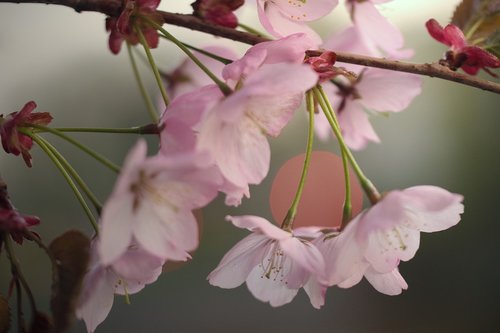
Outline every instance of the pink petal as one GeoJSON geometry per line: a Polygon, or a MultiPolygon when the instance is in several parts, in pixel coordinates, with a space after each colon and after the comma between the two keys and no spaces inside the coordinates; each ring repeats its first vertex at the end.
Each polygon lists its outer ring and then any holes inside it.
{"type": "Polygon", "coordinates": [[[327,281],[329,286],[339,284],[346,281],[350,283],[338,286],[345,288],[350,287],[358,283],[361,279],[368,265],[363,256],[363,248],[361,248],[355,238],[356,229],[359,222],[360,214],[352,221],[351,221],[341,234],[333,238],[320,238],[314,242],[325,258],[327,281]]]}
{"type": "Polygon", "coordinates": [[[448,37],[445,33],[443,27],[434,19],[430,19],[425,23],[428,32],[434,39],[448,46],[451,46],[451,42],[448,37]]]}
{"type": "Polygon", "coordinates": [[[271,246],[271,241],[265,235],[259,234],[251,234],[237,243],[234,247],[229,250],[215,269],[211,272],[207,278],[210,284],[216,286],[223,288],[235,288],[242,284],[247,278],[252,269],[258,265],[262,260],[268,247],[271,246]]]}
{"type": "Polygon", "coordinates": [[[173,154],[186,153],[195,151],[197,140],[196,134],[191,127],[187,125],[182,121],[175,118],[172,118],[163,123],[163,128],[160,134],[160,153],[166,156],[173,154]]]}
{"type": "Polygon", "coordinates": [[[112,267],[117,274],[121,278],[128,280],[142,281],[143,283],[151,283],[156,280],[161,272],[164,260],[145,251],[136,245],[132,245],[128,249],[119,259],[113,262],[112,267]]]}
{"type": "Polygon", "coordinates": [[[398,52],[398,50],[404,46],[404,39],[402,34],[397,27],[392,24],[383,16],[380,13],[372,3],[367,1],[365,2],[356,3],[354,11],[354,21],[355,25],[359,30],[365,44],[374,46],[380,48],[390,55],[398,52]]]}
{"type": "Polygon", "coordinates": [[[407,228],[413,228],[420,231],[427,232],[433,232],[445,230],[457,224],[460,220],[460,214],[464,212],[463,200],[463,196],[449,192],[441,188],[434,186],[416,186],[404,190],[400,193],[404,198],[405,202],[405,206],[409,211],[409,216],[405,221],[407,228]]]}
{"type": "MultiPolygon", "coordinates": [[[[204,124],[201,130],[198,142],[198,149],[209,151],[215,159],[216,163],[224,177],[238,187],[246,186],[249,184],[259,184],[268,173],[270,162],[270,147],[265,136],[255,122],[242,114],[244,105],[240,105],[240,110],[236,109],[222,109],[221,112],[214,112],[207,120],[204,124]],[[240,118],[236,120],[230,119],[239,116],[240,118]]],[[[234,107],[239,107],[236,103],[234,107]]]]}
{"type": "Polygon", "coordinates": [[[327,287],[319,282],[315,277],[311,276],[307,283],[303,287],[309,298],[311,303],[315,309],[320,309],[324,305],[325,301],[327,287]]]}
{"type": "Polygon", "coordinates": [[[356,86],[361,97],[360,102],[366,107],[378,111],[383,111],[398,112],[404,110],[411,103],[413,99],[421,93],[422,79],[416,75],[391,71],[378,69],[369,69],[364,72],[362,77],[356,86]]]}
{"type": "Polygon", "coordinates": [[[408,286],[406,282],[397,269],[385,274],[380,274],[370,269],[366,271],[365,277],[376,290],[387,295],[397,295],[401,294],[402,290],[407,290],[408,286]]]}
{"type": "Polygon", "coordinates": [[[283,240],[287,239],[292,238],[292,234],[281,229],[267,220],[261,217],[249,215],[242,216],[226,216],[226,220],[231,222],[237,227],[241,228],[245,228],[253,232],[259,232],[266,235],[268,238],[276,240],[283,240]]]}
{"type": "Polygon", "coordinates": [[[146,158],[147,150],[147,145],[145,139],[139,139],[135,145],[130,149],[125,159],[119,176],[116,182],[115,187],[112,194],[110,198],[116,195],[123,193],[130,193],[130,183],[136,179],[137,175],[137,171],[146,158]]]}
{"type": "Polygon", "coordinates": [[[229,181],[227,179],[219,190],[226,194],[225,204],[229,206],[235,206],[235,207],[240,205],[243,197],[250,198],[250,194],[248,185],[242,186],[237,186],[229,181]]]}
{"type": "MultiPolygon", "coordinates": [[[[272,3],[276,5],[289,19],[299,21],[311,21],[316,20],[330,13],[338,4],[338,0],[317,0],[311,1],[289,0],[273,0],[272,3]]],[[[269,3],[269,7],[273,4],[269,3]]]]}
{"type": "Polygon", "coordinates": [[[295,237],[280,240],[280,246],[286,256],[289,256],[295,264],[316,276],[317,276],[320,281],[326,280],[325,275],[325,261],[320,251],[311,243],[307,241],[301,240],[295,237]]]}
{"type": "Polygon", "coordinates": [[[101,261],[103,265],[108,265],[121,256],[130,244],[132,237],[132,231],[133,225],[137,216],[133,208],[133,197],[127,193],[123,194],[113,194],[108,200],[102,210],[98,249],[101,261]]]}
{"type": "Polygon", "coordinates": [[[270,34],[276,37],[285,37],[297,33],[305,33],[318,47],[322,42],[321,37],[312,29],[304,23],[291,20],[284,15],[278,7],[270,3],[266,4],[265,9],[262,6],[262,2],[258,0],[258,9],[260,22],[270,34]]]}
{"type": "Polygon", "coordinates": [[[357,150],[364,149],[369,142],[381,142],[378,136],[375,132],[368,119],[368,115],[363,111],[362,106],[359,100],[348,100],[345,105],[338,118],[346,144],[352,149],[357,150]]]}
{"type": "MultiPolygon", "coordinates": [[[[380,273],[387,273],[396,268],[399,264],[400,260],[407,261],[413,258],[419,246],[420,238],[420,233],[416,230],[403,227],[392,227],[394,228],[374,231],[369,235],[367,246],[364,253],[366,259],[372,266],[374,270],[380,273]]],[[[363,224],[368,224],[372,221],[364,217],[361,222],[363,224]]]]}
{"type": "Polygon", "coordinates": [[[466,46],[467,44],[465,37],[461,29],[456,26],[452,24],[448,24],[444,29],[444,32],[445,36],[449,42],[450,43],[446,45],[452,46],[450,47],[455,50],[459,50],[466,46]]]}
{"type": "Polygon", "coordinates": [[[114,297],[114,290],[113,286],[109,284],[106,278],[106,272],[104,268],[98,268],[98,269],[90,272],[85,276],[82,294],[84,301],[77,306],[76,313],[77,318],[84,319],[88,332],[94,332],[97,326],[105,320],[112,308],[114,297]]]}
{"type": "Polygon", "coordinates": [[[247,95],[270,95],[291,94],[299,92],[304,92],[314,86],[318,80],[318,74],[311,69],[309,65],[302,64],[280,63],[263,66],[246,80],[245,83],[244,90],[247,95]]]}

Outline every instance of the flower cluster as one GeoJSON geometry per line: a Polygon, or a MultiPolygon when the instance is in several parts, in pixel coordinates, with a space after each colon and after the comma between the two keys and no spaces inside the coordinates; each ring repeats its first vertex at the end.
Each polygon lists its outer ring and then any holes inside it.
{"type": "Polygon", "coordinates": [[[217,267],[208,277],[209,283],[224,288],[234,288],[246,281],[249,290],[259,300],[278,306],[288,303],[294,298],[300,288],[304,288],[315,308],[319,308],[324,304],[327,287],[336,285],[342,288],[348,288],[358,283],[364,276],[379,292],[389,295],[396,295],[408,287],[398,270],[400,261],[407,261],[413,258],[419,246],[420,232],[434,232],[447,229],[458,223],[463,210],[462,197],[435,186],[418,186],[399,191],[392,191],[386,194],[380,202],[356,216],[343,231],[324,234],[319,232],[320,228],[297,229],[290,232],[282,230],[264,219],[253,216],[228,217],[237,227],[250,229],[253,233],[238,243],[226,254],[217,267]]]}

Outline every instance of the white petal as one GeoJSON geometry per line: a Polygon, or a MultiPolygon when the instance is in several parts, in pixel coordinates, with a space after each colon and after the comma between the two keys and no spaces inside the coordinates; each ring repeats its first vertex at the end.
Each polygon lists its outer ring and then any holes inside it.
{"type": "Polygon", "coordinates": [[[312,276],[304,286],[304,289],[309,297],[310,301],[314,308],[319,309],[324,305],[327,287],[324,285],[318,282],[318,280],[312,276]]]}
{"type": "Polygon", "coordinates": [[[263,218],[258,216],[246,215],[241,216],[226,216],[226,220],[230,221],[237,227],[241,228],[245,228],[253,232],[259,232],[265,234],[268,238],[276,240],[281,240],[285,239],[292,238],[292,234],[288,232],[283,230],[274,224],[263,218]]]}
{"type": "Polygon", "coordinates": [[[109,284],[106,278],[106,272],[104,268],[101,267],[96,270],[90,272],[85,276],[84,283],[84,288],[82,292],[81,298],[83,302],[79,304],[76,313],[77,318],[84,320],[89,333],[94,332],[97,326],[105,320],[112,308],[114,296],[114,290],[113,286],[109,284]]]}
{"type": "Polygon", "coordinates": [[[422,79],[416,75],[379,69],[367,69],[364,73],[360,81],[356,86],[361,97],[360,101],[366,108],[378,111],[383,111],[398,112],[406,109],[413,99],[421,93],[421,89],[422,79]]]}
{"type": "Polygon", "coordinates": [[[323,256],[319,250],[310,242],[301,240],[295,237],[291,237],[291,238],[280,240],[280,246],[284,253],[292,259],[294,263],[298,265],[305,270],[316,276],[320,281],[325,280],[325,262],[323,256]]]}
{"type": "Polygon", "coordinates": [[[365,274],[366,279],[370,282],[375,289],[380,292],[389,295],[397,295],[401,294],[402,290],[407,290],[408,286],[406,282],[397,269],[394,270],[388,273],[382,274],[369,269],[365,274]]]}
{"type": "Polygon", "coordinates": [[[207,278],[210,284],[216,286],[223,288],[235,288],[242,284],[247,278],[252,269],[258,265],[262,261],[266,251],[271,244],[271,242],[266,236],[257,234],[251,234],[239,242],[232,248],[228,251],[216,268],[209,274],[207,278]]]}
{"type": "Polygon", "coordinates": [[[248,288],[254,297],[263,302],[269,302],[271,306],[276,307],[286,304],[292,301],[299,289],[291,289],[287,288],[283,281],[272,276],[269,278],[265,277],[261,267],[255,266],[246,279],[246,283],[248,288]]]}
{"type": "Polygon", "coordinates": [[[134,200],[131,194],[124,193],[119,196],[112,195],[103,208],[101,218],[101,227],[99,236],[98,251],[101,261],[104,265],[108,265],[122,255],[130,244],[132,236],[132,231],[133,225],[136,221],[137,216],[133,209],[134,200]]]}
{"type": "Polygon", "coordinates": [[[427,232],[433,232],[445,230],[457,224],[460,220],[460,214],[464,212],[463,200],[463,196],[449,192],[441,188],[434,186],[417,186],[403,190],[401,194],[405,199],[405,206],[408,210],[408,218],[405,222],[408,228],[413,228],[420,231],[427,232]]]}

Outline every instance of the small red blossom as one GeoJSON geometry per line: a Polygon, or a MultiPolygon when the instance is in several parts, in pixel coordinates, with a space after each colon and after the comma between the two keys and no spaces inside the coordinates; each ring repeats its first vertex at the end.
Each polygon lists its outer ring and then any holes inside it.
{"type": "Polygon", "coordinates": [[[10,234],[13,240],[20,244],[22,244],[25,233],[31,226],[38,225],[40,221],[39,217],[22,214],[12,205],[7,192],[7,188],[4,182],[0,178],[0,233],[6,232],[10,234]]]}
{"type": "Polygon", "coordinates": [[[307,56],[304,62],[311,65],[312,69],[319,74],[319,82],[323,82],[329,80],[335,76],[339,74],[337,68],[333,66],[336,60],[336,54],[331,51],[326,51],[317,56],[307,56]]]}
{"type": "Polygon", "coordinates": [[[191,4],[194,10],[193,15],[202,19],[208,22],[218,25],[230,28],[236,28],[238,24],[237,18],[233,12],[234,11],[244,4],[244,0],[197,0],[191,4]]]}
{"type": "Polygon", "coordinates": [[[17,156],[21,154],[28,168],[32,166],[31,159],[29,152],[33,144],[32,139],[28,136],[19,132],[18,127],[29,127],[34,124],[39,125],[46,125],[50,123],[53,117],[47,112],[31,113],[36,107],[36,102],[30,101],[18,112],[14,112],[10,114],[4,119],[0,114],[0,135],[3,147],[5,152],[13,154],[17,156]]]}
{"type": "Polygon", "coordinates": [[[136,23],[143,34],[150,49],[158,47],[159,39],[158,34],[155,28],[151,27],[148,23],[140,20],[134,20],[138,16],[146,17],[160,24],[162,23],[162,17],[155,11],[161,0],[125,0],[124,6],[122,12],[118,18],[114,17],[110,17],[106,18],[106,30],[110,32],[108,45],[113,54],[119,54],[123,40],[133,45],[139,44],[139,38],[134,27],[136,23]]]}
{"type": "Polygon", "coordinates": [[[491,75],[497,77],[487,68],[496,68],[500,67],[500,60],[494,55],[488,52],[481,47],[469,44],[460,28],[452,24],[448,24],[444,29],[435,19],[431,19],[426,22],[426,27],[430,35],[439,42],[450,47],[450,49],[446,54],[446,58],[440,62],[453,70],[460,68],[465,72],[471,75],[476,75],[481,68],[491,75]]]}

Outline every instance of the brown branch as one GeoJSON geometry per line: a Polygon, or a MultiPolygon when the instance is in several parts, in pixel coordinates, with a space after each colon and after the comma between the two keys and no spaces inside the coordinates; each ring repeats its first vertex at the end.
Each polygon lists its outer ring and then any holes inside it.
{"type": "MultiPolygon", "coordinates": [[[[480,79],[476,77],[452,71],[446,67],[436,63],[432,64],[416,64],[352,54],[340,52],[336,52],[337,56],[337,62],[354,64],[416,74],[421,75],[438,78],[459,83],[484,90],[500,94],[500,84],[491,81],[480,79]]],[[[253,45],[266,41],[267,39],[244,32],[211,24],[204,21],[191,15],[171,13],[160,11],[166,24],[179,26],[248,44],[253,45]]],[[[66,6],[74,9],[78,12],[89,11],[99,12],[111,16],[118,16],[121,10],[122,4],[121,0],[0,0],[0,2],[56,4],[66,6]]]]}

